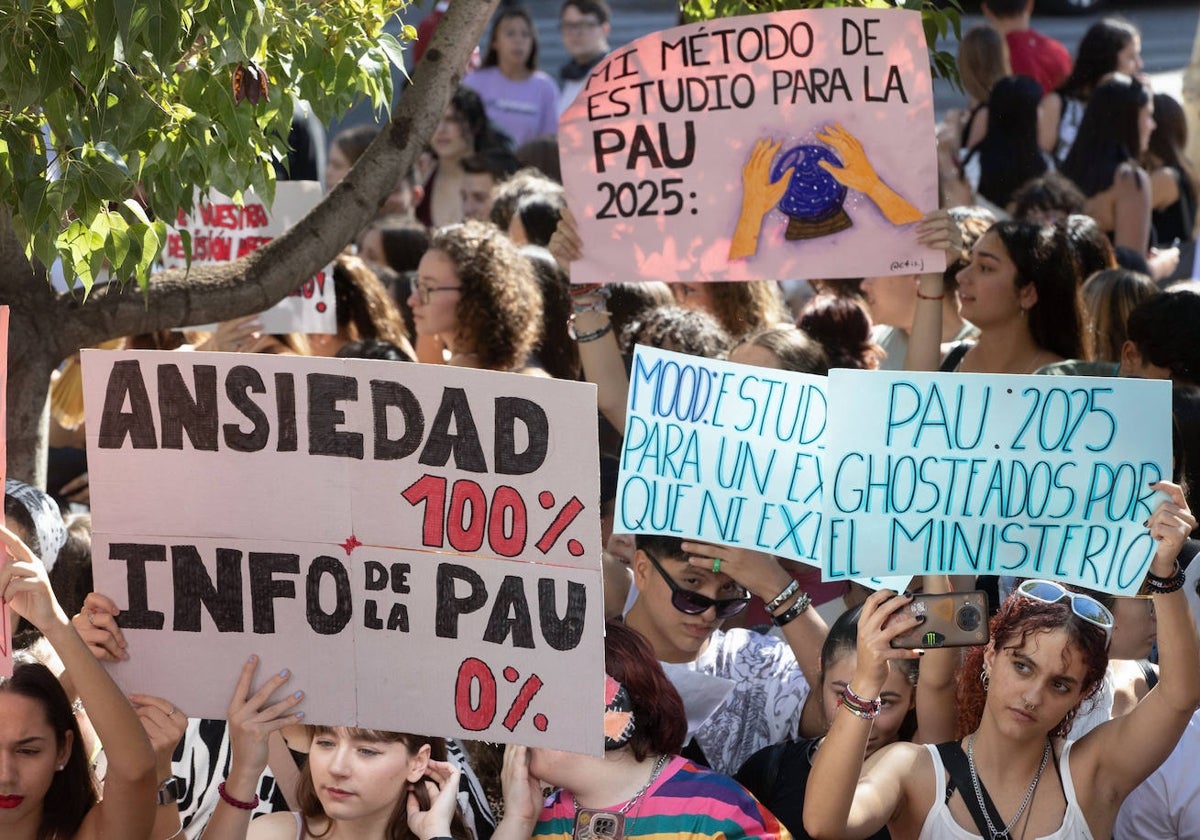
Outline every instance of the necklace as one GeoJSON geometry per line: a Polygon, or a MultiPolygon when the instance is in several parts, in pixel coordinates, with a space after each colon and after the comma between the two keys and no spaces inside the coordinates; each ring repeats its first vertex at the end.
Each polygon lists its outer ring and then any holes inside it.
{"type": "Polygon", "coordinates": [[[1050,756],[1050,743],[1047,739],[1040,765],[1023,800],[1014,816],[1001,830],[997,830],[991,819],[988,806],[974,760],[973,749],[976,733],[972,733],[968,740],[967,755],[970,774],[976,797],[992,840],[1009,840],[1012,829],[1018,822],[1031,801],[1050,756]]]}
{"type": "Polygon", "coordinates": [[[662,754],[656,760],[649,777],[639,790],[617,810],[582,808],[578,800],[574,798],[575,818],[573,836],[574,840],[623,840],[625,834],[624,830],[625,816],[642,798],[661,773],[670,759],[670,755],[662,754]]]}

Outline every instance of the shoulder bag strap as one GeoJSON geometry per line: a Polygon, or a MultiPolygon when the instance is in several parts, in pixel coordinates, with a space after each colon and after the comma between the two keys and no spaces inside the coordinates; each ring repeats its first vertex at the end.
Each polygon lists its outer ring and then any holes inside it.
{"type": "MultiPolygon", "coordinates": [[[[991,836],[991,832],[975,795],[967,758],[959,742],[953,741],[936,745],[951,782],[956,786],[982,837],[986,838],[991,836]]],[[[999,815],[986,790],[981,783],[980,788],[993,825],[1004,827],[1005,822],[999,815]]]]}

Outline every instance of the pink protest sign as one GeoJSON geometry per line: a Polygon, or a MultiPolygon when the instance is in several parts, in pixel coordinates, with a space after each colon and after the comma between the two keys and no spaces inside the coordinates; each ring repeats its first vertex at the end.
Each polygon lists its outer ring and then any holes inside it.
{"type": "MultiPolygon", "coordinates": [[[[321,200],[321,188],[317,182],[279,182],[276,186],[275,200],[269,210],[252,191],[246,191],[240,204],[215,191],[200,201],[190,217],[180,212],[161,258],[165,268],[183,268],[187,265],[184,232],[190,237],[193,264],[231,262],[260,248],[304,217],[321,200]]],[[[337,329],[332,269],[330,264],[310,278],[298,289],[259,316],[265,333],[335,333],[337,329]]]]}
{"type": "Polygon", "coordinates": [[[931,76],[920,14],[903,10],[825,9],[737,17],[673,28],[641,38],[599,63],[558,126],[564,180],[584,245],[584,257],[572,267],[573,282],[615,282],[635,280],[696,281],[854,277],[944,270],[944,254],[916,244],[915,222],[938,205],[931,76]]]}
{"type": "MultiPolygon", "coordinates": [[[[0,305],[0,485],[4,484],[6,476],[6,383],[9,307],[0,305]]],[[[0,600],[0,676],[11,676],[13,664],[12,660],[11,629],[7,604],[0,600]]],[[[0,558],[0,565],[7,563],[9,559],[6,552],[0,558]]]]}

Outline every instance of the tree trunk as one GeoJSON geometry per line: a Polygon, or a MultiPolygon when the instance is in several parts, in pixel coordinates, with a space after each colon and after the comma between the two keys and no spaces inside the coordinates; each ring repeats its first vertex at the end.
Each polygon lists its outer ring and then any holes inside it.
{"type": "Polygon", "coordinates": [[[498,0],[454,0],[412,76],[414,84],[402,94],[391,120],[345,178],[322,202],[294,227],[259,250],[235,262],[221,265],[197,265],[189,272],[174,270],[156,274],[146,290],[113,286],[95,290],[86,302],[67,294],[57,295],[25,256],[6,213],[0,220],[0,303],[11,306],[7,405],[8,475],[45,487],[49,376],[56,366],[73,352],[117,337],[237,318],[270,308],[332,260],[369,222],[401,174],[410,171],[460,81],[465,66],[498,0]]]}

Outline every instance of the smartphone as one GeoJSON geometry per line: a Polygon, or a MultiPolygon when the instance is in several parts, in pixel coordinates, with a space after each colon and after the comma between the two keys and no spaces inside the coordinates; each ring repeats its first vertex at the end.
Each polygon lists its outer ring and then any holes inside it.
{"type": "Polygon", "coordinates": [[[910,632],[894,638],[890,643],[892,648],[932,648],[983,645],[989,641],[989,606],[987,593],[983,591],[962,592],[938,594],[917,593],[907,608],[911,616],[925,616],[925,621],[910,632]]]}

